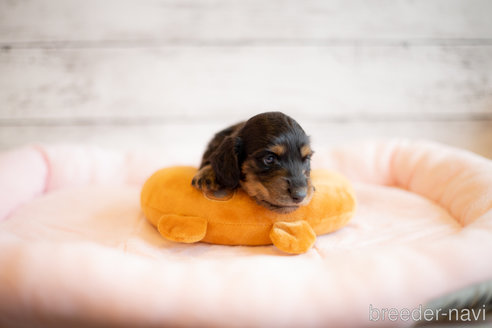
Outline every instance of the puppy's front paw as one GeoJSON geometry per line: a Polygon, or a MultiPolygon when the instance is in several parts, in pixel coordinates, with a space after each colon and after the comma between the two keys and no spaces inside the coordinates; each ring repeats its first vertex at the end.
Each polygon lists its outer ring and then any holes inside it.
{"type": "Polygon", "coordinates": [[[192,185],[196,188],[205,192],[209,192],[213,193],[221,189],[219,185],[217,184],[214,170],[212,168],[210,165],[206,165],[198,171],[195,175],[192,180],[192,185]]]}

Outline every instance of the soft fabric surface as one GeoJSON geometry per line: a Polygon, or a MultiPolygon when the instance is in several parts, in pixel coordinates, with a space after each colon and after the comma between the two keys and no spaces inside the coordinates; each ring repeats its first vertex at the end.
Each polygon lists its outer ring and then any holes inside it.
{"type": "Polygon", "coordinates": [[[274,244],[279,249],[292,254],[304,253],[310,249],[319,235],[335,231],[344,226],[352,217],[356,208],[356,202],[354,192],[348,180],[338,173],[327,170],[311,170],[311,181],[317,189],[308,205],[302,206],[295,211],[287,213],[280,213],[269,210],[258,204],[240,188],[220,199],[198,190],[190,184],[198,168],[190,166],[172,166],[157,170],[144,184],[140,197],[142,210],[145,216],[158,230],[161,235],[168,240],[187,243],[204,242],[223,245],[246,245],[253,246],[274,244]]]}
{"type": "Polygon", "coordinates": [[[397,141],[371,142],[334,149],[316,149],[313,166],[338,170],[352,180],[359,204],[354,218],[340,231],[319,237],[311,251],[301,255],[286,255],[272,246],[224,246],[199,243],[189,245],[165,241],[139,210],[139,194],[142,183],[155,169],[175,163],[156,152],[119,152],[85,147],[63,146],[30,147],[0,154],[0,326],[16,327],[97,325],[104,326],[151,326],[326,327],[407,326],[412,322],[370,322],[369,307],[381,308],[412,309],[441,294],[492,277],[492,162],[467,152],[432,143],[397,141]]]}

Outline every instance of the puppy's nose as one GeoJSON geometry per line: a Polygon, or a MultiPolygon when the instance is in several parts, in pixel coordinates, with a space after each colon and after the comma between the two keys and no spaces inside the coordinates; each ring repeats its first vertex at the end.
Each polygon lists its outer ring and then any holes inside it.
{"type": "Polygon", "coordinates": [[[306,197],[307,193],[307,192],[306,188],[297,188],[293,189],[289,189],[290,194],[292,199],[295,203],[300,203],[306,197]]]}

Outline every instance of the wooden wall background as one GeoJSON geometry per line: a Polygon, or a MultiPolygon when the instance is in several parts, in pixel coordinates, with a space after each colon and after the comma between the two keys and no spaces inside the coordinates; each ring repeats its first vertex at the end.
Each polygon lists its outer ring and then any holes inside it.
{"type": "Polygon", "coordinates": [[[201,148],[217,129],[262,111],[281,110],[297,118],[318,145],[379,137],[402,137],[430,139],[465,148],[492,158],[492,1],[485,0],[186,0],[0,0],[0,150],[35,142],[80,142],[116,147],[165,146],[179,158],[184,147],[201,148]]]}

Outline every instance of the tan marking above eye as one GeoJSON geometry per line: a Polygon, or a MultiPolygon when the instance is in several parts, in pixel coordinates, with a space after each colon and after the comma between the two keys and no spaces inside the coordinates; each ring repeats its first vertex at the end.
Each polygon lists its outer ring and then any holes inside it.
{"type": "Polygon", "coordinates": [[[302,158],[312,155],[312,150],[310,146],[308,145],[303,145],[300,150],[300,151],[302,158]]]}
{"type": "Polygon", "coordinates": [[[269,150],[274,153],[278,156],[284,155],[286,151],[286,147],[284,145],[278,144],[280,145],[276,145],[269,147],[269,150]]]}

